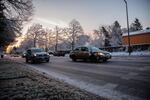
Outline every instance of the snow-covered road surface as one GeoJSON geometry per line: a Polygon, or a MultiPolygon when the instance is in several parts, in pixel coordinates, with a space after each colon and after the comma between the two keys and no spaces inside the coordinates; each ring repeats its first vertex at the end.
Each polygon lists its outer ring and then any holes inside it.
{"type": "Polygon", "coordinates": [[[49,63],[33,64],[26,64],[23,59],[19,58],[15,58],[17,62],[18,61],[26,65],[27,66],[39,71],[39,72],[43,72],[58,79],[62,80],[68,83],[76,86],[91,92],[108,98],[112,100],[123,100],[121,99],[129,100],[133,100],[150,99],[150,70],[150,57],[113,57],[112,59],[105,63],[96,63],[77,61],[79,62],[73,62],[67,57],[51,57],[51,61],[49,63]]]}

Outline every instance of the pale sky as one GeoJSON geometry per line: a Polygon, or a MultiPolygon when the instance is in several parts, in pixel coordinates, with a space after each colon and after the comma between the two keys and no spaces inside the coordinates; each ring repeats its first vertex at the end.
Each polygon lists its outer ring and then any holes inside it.
{"type": "MultiPolygon", "coordinates": [[[[79,21],[83,28],[86,33],[91,33],[93,30],[98,28],[98,26],[103,25],[110,25],[116,20],[118,20],[122,27],[126,27],[126,18],[125,5],[124,0],[34,0],[33,4],[34,4],[35,9],[33,20],[32,22],[35,23],[39,23],[43,25],[45,27],[53,27],[56,25],[61,26],[59,27],[67,26],[69,22],[73,19],[75,19],[79,21]]],[[[134,21],[135,18],[138,18],[141,22],[144,27],[144,28],[149,26],[150,28],[150,4],[150,0],[127,0],[129,9],[129,21],[130,23],[134,21]]]]}

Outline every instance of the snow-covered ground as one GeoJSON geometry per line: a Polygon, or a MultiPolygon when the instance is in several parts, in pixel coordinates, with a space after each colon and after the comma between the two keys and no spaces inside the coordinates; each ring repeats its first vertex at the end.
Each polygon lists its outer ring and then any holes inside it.
{"type": "Polygon", "coordinates": [[[28,65],[30,64],[26,65],[26,66],[30,66],[31,69],[35,70],[35,71],[44,75],[48,77],[49,77],[49,75],[53,77],[54,77],[54,78],[67,83],[71,85],[75,86],[79,88],[87,91],[100,96],[108,98],[110,100],[141,100],[141,98],[132,96],[131,95],[123,94],[120,92],[113,90],[112,88],[116,86],[116,84],[113,84],[109,83],[103,86],[101,86],[90,83],[80,80],[74,79],[68,76],[58,73],[55,72],[50,70],[47,70],[41,67],[37,67],[37,65],[28,65]]]}
{"type": "MultiPolygon", "coordinates": [[[[135,51],[131,53],[130,56],[150,56],[150,51],[135,51]]],[[[127,52],[111,52],[111,55],[114,56],[129,56],[129,53],[127,52]]],[[[67,56],[69,56],[69,54],[64,55],[67,56]]]]}
{"type": "MultiPolygon", "coordinates": [[[[150,56],[150,51],[135,51],[137,52],[132,52],[130,56],[150,56]]],[[[111,52],[112,56],[129,56],[129,53],[127,52],[112,52],[112,54],[111,52]]]]}

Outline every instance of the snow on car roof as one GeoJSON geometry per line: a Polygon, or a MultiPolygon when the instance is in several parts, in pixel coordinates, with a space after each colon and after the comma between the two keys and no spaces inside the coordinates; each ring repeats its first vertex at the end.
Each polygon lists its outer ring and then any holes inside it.
{"type": "MultiPolygon", "coordinates": [[[[133,32],[131,32],[129,34],[131,35],[135,35],[140,34],[150,33],[150,29],[146,30],[142,30],[133,32]]],[[[128,34],[128,33],[126,33],[124,33],[123,36],[128,36],[128,34]]]]}

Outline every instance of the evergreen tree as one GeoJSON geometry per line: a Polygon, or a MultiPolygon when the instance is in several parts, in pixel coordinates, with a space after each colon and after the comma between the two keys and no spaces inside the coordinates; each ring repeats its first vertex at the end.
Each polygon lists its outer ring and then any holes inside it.
{"type": "Polygon", "coordinates": [[[143,27],[140,22],[138,18],[135,18],[135,20],[130,26],[130,30],[131,32],[141,30],[143,30],[143,27]]]}
{"type": "Polygon", "coordinates": [[[110,44],[110,37],[109,33],[104,26],[102,28],[101,26],[101,31],[104,37],[104,47],[112,46],[110,44]]]}

